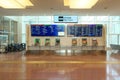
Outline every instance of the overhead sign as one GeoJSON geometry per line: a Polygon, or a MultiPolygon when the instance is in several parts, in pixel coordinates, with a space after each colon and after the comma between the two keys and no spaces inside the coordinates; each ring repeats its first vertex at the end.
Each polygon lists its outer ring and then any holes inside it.
{"type": "Polygon", "coordinates": [[[61,23],[59,22],[66,23],[77,23],[78,21],[78,16],[54,16],[54,22],[57,23],[61,23]]]}

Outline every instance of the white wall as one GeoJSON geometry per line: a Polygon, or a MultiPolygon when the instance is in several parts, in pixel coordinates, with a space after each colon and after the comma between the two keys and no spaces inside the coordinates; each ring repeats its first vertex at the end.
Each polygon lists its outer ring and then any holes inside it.
{"type": "Polygon", "coordinates": [[[103,26],[103,30],[102,37],[67,37],[67,29],[65,26],[65,36],[63,37],[35,37],[31,36],[31,29],[30,25],[27,25],[26,30],[27,28],[26,34],[27,32],[27,38],[26,38],[28,42],[27,45],[30,46],[34,46],[35,45],[34,40],[37,39],[35,38],[40,39],[40,43],[41,41],[40,46],[45,46],[45,39],[48,38],[49,38],[51,43],[50,42],[50,46],[55,46],[55,39],[58,38],[60,39],[60,45],[63,47],[71,47],[72,45],[72,39],[76,38],[77,40],[77,46],[82,46],[82,38],[86,38],[87,39],[87,43],[88,45],[86,46],[92,46],[92,39],[95,38],[96,38],[98,42],[98,46],[106,46],[106,26],[103,26]]]}
{"type": "MultiPolygon", "coordinates": [[[[37,39],[35,38],[40,39],[40,43],[41,41],[40,46],[45,46],[45,39],[48,38],[49,38],[51,43],[50,44],[51,46],[55,46],[55,39],[58,37],[31,37],[29,38],[29,42],[28,46],[34,46],[34,40],[37,39]]],[[[60,45],[64,47],[67,46],[67,47],[71,47],[72,45],[72,39],[74,38],[70,37],[59,37],[60,39],[60,45]]],[[[103,38],[99,37],[93,37],[96,38],[98,42],[98,46],[105,46],[105,40],[103,38]]],[[[82,38],[86,38],[84,37],[80,37],[76,38],[77,40],[77,46],[82,46],[82,38]]],[[[94,38],[90,37],[88,38],[87,39],[88,45],[86,46],[92,46],[92,39],[94,38]]]]}

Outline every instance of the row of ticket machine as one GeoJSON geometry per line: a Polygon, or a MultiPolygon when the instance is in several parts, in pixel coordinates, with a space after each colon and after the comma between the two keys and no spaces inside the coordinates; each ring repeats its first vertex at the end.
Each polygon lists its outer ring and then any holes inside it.
{"type": "MultiPolygon", "coordinates": [[[[34,46],[40,46],[41,44],[41,42],[39,38],[36,38],[34,41],[34,46]]],[[[82,46],[87,46],[88,44],[87,38],[82,38],[82,42],[81,40],[82,46]]],[[[45,46],[50,46],[51,42],[50,38],[46,38],[45,41],[45,46]]],[[[98,46],[98,42],[96,38],[93,38],[92,41],[92,46],[98,46]]],[[[78,42],[76,38],[72,39],[72,43],[71,41],[72,45],[73,46],[77,46],[78,42]]],[[[60,46],[60,38],[56,38],[55,41],[55,46],[60,46]]]]}

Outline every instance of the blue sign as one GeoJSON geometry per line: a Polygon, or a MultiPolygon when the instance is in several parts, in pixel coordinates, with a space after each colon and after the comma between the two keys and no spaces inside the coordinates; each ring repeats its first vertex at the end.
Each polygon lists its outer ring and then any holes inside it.
{"type": "Polygon", "coordinates": [[[97,26],[96,24],[96,36],[102,36],[102,25],[98,24],[97,26]]]}
{"type": "Polygon", "coordinates": [[[82,27],[80,26],[75,26],[75,36],[82,36],[82,27]]]}
{"type": "Polygon", "coordinates": [[[94,24],[90,24],[92,25],[88,25],[89,29],[89,36],[91,36],[91,37],[96,35],[96,25],[94,24]]]}
{"type": "Polygon", "coordinates": [[[54,22],[57,23],[77,23],[78,21],[78,16],[54,16],[54,22]]]}
{"type": "Polygon", "coordinates": [[[75,34],[75,27],[72,25],[68,25],[67,28],[67,35],[70,36],[74,36],[75,34]]]}
{"type": "Polygon", "coordinates": [[[31,36],[64,36],[64,25],[31,25],[31,36]],[[61,33],[61,34],[60,35],[60,33],[61,33]]]}
{"type": "Polygon", "coordinates": [[[68,25],[67,28],[67,34],[68,36],[81,37],[101,37],[102,35],[102,31],[103,25],[99,24],[89,24],[87,25],[68,25]]]}

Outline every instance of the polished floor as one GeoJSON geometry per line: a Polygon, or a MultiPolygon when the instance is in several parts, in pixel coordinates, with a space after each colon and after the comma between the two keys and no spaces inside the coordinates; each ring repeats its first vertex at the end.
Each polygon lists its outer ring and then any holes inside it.
{"type": "Polygon", "coordinates": [[[25,51],[21,52],[7,53],[8,54],[2,53],[0,55],[0,80],[120,80],[120,61],[119,51],[111,51],[113,50],[105,51],[89,51],[71,50],[54,50],[56,51],[48,50],[42,50],[40,51],[30,51],[25,54],[25,51]]]}

